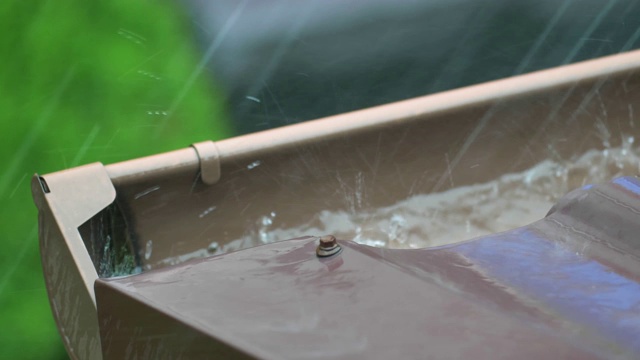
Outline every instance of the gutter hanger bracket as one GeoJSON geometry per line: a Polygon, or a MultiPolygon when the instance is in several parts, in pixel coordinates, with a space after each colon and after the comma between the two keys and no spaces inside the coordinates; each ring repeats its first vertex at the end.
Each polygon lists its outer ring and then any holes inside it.
{"type": "Polygon", "coordinates": [[[190,146],[194,149],[199,159],[200,167],[200,176],[204,184],[211,185],[217,183],[221,176],[221,171],[220,156],[217,147],[213,141],[205,141],[203,142],[195,143],[190,146]]]}

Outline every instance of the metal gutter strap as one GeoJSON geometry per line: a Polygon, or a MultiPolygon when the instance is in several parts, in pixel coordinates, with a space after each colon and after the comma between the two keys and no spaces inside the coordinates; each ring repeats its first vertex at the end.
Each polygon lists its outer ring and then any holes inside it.
{"type": "Polygon", "coordinates": [[[220,179],[221,175],[220,154],[214,142],[210,141],[201,142],[192,144],[191,147],[195,150],[199,160],[200,169],[199,171],[202,182],[208,185],[213,185],[220,179]]]}
{"type": "Polygon", "coordinates": [[[152,179],[170,177],[175,175],[196,172],[205,184],[210,185],[214,184],[220,179],[221,171],[221,153],[218,146],[212,140],[196,143],[187,147],[172,151],[107,165],[106,168],[113,183],[117,187],[124,186],[152,179]]]}

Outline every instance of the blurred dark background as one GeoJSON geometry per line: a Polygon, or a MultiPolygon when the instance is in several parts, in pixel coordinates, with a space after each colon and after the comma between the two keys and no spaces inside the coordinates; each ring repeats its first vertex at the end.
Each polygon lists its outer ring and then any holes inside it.
{"type": "Polygon", "coordinates": [[[329,0],[298,1],[288,0],[215,0],[151,1],[9,0],[0,3],[0,135],[0,222],[1,226],[0,277],[0,358],[17,359],[66,358],[50,312],[39,261],[36,212],[30,197],[29,179],[35,172],[46,173],[97,161],[109,163],[188,146],[192,142],[218,139],[317,118],[629,50],[640,46],[640,1],[608,0],[430,0],[426,1],[362,0],[347,1],[329,0]]]}
{"type": "Polygon", "coordinates": [[[583,60],[637,48],[640,22],[640,1],[564,0],[435,0],[425,1],[357,0],[353,1],[325,0],[299,2],[282,0],[254,1],[224,1],[187,0],[195,33],[204,52],[212,46],[216,48],[206,62],[224,89],[235,130],[244,133],[354,110],[583,60]]]}

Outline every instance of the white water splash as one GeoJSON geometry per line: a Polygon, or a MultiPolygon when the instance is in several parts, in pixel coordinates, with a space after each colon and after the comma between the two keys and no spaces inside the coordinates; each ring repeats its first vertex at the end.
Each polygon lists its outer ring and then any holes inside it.
{"type": "Polygon", "coordinates": [[[601,183],[620,176],[640,174],[640,150],[631,148],[635,140],[630,136],[625,138],[622,147],[589,151],[574,161],[562,163],[546,160],[521,173],[507,174],[491,182],[454,188],[443,192],[415,195],[388,207],[376,209],[355,206],[358,210],[323,211],[310,218],[306,224],[291,228],[280,228],[274,221],[275,216],[265,216],[258,220],[258,231],[251,233],[224,246],[222,251],[234,250],[252,244],[257,244],[309,235],[333,234],[341,239],[352,239],[357,242],[371,246],[397,248],[417,248],[449,244],[526,225],[543,218],[557,200],[571,190],[590,183],[601,183]]]}

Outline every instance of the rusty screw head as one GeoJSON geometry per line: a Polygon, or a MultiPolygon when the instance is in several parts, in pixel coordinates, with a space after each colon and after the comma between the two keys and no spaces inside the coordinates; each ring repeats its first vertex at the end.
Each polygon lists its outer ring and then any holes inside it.
{"type": "Polygon", "coordinates": [[[326,257],[334,255],[340,252],[341,248],[336,239],[333,235],[327,235],[319,238],[319,244],[316,250],[317,257],[326,257]]]}

